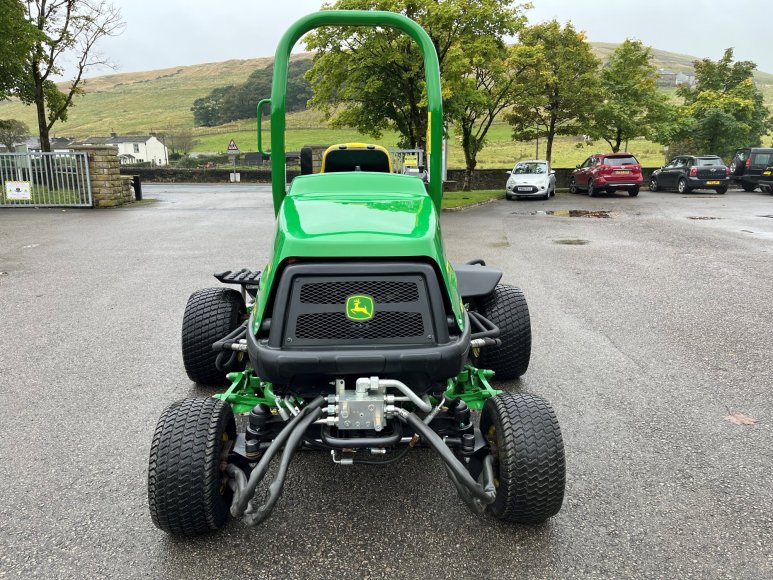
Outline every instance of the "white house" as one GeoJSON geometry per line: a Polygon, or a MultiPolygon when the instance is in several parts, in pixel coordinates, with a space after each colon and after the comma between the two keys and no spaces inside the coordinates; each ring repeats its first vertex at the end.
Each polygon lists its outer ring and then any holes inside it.
{"type": "Polygon", "coordinates": [[[108,145],[116,147],[121,164],[143,163],[148,162],[157,166],[168,165],[168,152],[166,147],[152,132],[148,135],[131,135],[121,136],[111,132],[110,137],[90,137],[82,141],[81,145],[108,145]]]}

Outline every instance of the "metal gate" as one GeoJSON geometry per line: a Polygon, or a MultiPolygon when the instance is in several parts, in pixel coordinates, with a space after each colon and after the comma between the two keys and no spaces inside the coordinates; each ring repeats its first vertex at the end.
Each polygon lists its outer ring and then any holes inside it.
{"type": "Polygon", "coordinates": [[[0,153],[0,207],[91,207],[93,203],[87,154],[83,152],[27,152],[25,153],[0,153]]]}
{"type": "Polygon", "coordinates": [[[419,174],[419,167],[424,165],[423,157],[425,153],[420,149],[395,149],[389,151],[392,158],[393,170],[394,173],[410,174],[419,174]]]}

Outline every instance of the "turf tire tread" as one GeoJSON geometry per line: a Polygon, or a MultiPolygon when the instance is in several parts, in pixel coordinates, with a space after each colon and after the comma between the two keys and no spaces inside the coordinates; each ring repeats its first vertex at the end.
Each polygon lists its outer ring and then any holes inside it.
{"type": "Polygon", "coordinates": [[[182,326],[182,354],[184,366],[188,377],[194,382],[204,386],[223,386],[227,384],[226,374],[218,369],[215,364],[218,353],[212,350],[212,344],[223,338],[236,329],[241,322],[245,312],[244,300],[237,290],[226,288],[208,288],[198,290],[191,295],[186,306],[182,326]]]}
{"type": "Polygon", "coordinates": [[[158,422],[152,441],[148,471],[148,500],[152,521],[158,528],[172,535],[190,537],[209,533],[222,527],[229,517],[231,493],[220,494],[221,474],[219,467],[223,433],[227,432],[231,440],[235,439],[235,421],[229,405],[215,398],[189,398],[172,404],[164,410],[158,422]]]}
{"type": "Polygon", "coordinates": [[[549,403],[540,397],[529,394],[503,393],[486,401],[481,420],[481,428],[485,437],[491,423],[495,424],[497,435],[499,484],[496,501],[488,508],[497,518],[515,523],[534,524],[542,522],[558,513],[563,503],[565,484],[565,461],[563,441],[559,424],[555,414],[549,403]]]}
{"type": "Polygon", "coordinates": [[[480,312],[500,328],[501,346],[482,348],[475,364],[480,368],[495,370],[495,380],[511,380],[522,376],[528,369],[531,351],[531,330],[529,310],[524,294],[520,289],[512,286],[500,284],[495,287],[494,291],[484,297],[480,304],[480,312]]]}

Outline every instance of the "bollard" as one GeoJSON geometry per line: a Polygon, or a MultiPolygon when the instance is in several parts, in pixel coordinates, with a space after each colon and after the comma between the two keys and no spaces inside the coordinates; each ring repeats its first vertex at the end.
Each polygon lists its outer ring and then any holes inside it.
{"type": "Polygon", "coordinates": [[[142,193],[140,177],[139,175],[132,175],[132,186],[134,190],[135,194],[135,200],[142,200],[142,193]]]}

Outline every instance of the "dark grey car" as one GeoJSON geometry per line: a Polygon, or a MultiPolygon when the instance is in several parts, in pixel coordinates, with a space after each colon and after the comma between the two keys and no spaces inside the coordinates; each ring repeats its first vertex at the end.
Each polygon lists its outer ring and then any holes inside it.
{"type": "Polygon", "coordinates": [[[722,194],[726,193],[729,183],[729,171],[720,157],[712,155],[698,156],[684,155],[672,159],[666,166],[654,171],[650,179],[650,191],[669,190],[675,190],[681,193],[688,193],[695,189],[713,189],[718,193],[722,194]]]}
{"type": "Polygon", "coordinates": [[[731,162],[729,167],[731,175],[740,182],[743,189],[748,192],[753,192],[766,177],[762,175],[766,168],[773,165],[773,148],[741,148],[736,151],[731,162]]]}

